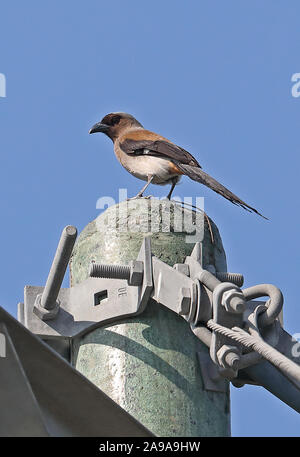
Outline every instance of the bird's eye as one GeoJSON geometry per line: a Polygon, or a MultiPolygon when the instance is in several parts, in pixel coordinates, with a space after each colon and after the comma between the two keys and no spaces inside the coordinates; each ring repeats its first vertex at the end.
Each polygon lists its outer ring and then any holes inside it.
{"type": "Polygon", "coordinates": [[[121,117],[120,115],[116,115],[108,114],[110,115],[106,115],[102,120],[101,123],[105,124],[109,126],[113,126],[119,123],[121,119],[121,117]]]}
{"type": "Polygon", "coordinates": [[[111,125],[115,125],[119,123],[121,118],[119,115],[115,115],[117,116],[113,116],[111,119],[111,125]]]}

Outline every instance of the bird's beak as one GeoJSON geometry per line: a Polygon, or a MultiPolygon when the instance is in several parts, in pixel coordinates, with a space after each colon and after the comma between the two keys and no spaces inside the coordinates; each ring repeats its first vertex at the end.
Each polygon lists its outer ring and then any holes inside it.
{"type": "Polygon", "coordinates": [[[99,132],[105,133],[109,130],[109,126],[100,122],[98,122],[89,130],[89,134],[91,134],[99,132]]]}

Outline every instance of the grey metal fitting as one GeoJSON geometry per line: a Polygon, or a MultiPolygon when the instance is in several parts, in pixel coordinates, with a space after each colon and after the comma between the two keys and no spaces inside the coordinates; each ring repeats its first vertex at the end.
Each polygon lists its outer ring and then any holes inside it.
{"type": "Polygon", "coordinates": [[[209,290],[213,292],[216,287],[222,283],[215,277],[216,276],[207,270],[201,270],[198,276],[198,278],[202,284],[204,284],[209,290]]]}
{"type": "Polygon", "coordinates": [[[58,313],[60,308],[60,301],[56,300],[54,308],[48,309],[44,307],[43,307],[41,302],[42,298],[42,294],[37,294],[36,299],[34,306],[33,311],[40,319],[44,321],[54,319],[58,313]]]}
{"type": "Polygon", "coordinates": [[[228,369],[228,368],[237,371],[240,360],[240,356],[238,348],[234,346],[227,345],[223,345],[218,351],[217,354],[217,358],[219,363],[223,368],[228,369]]]}
{"type": "Polygon", "coordinates": [[[238,313],[242,313],[245,311],[246,307],[246,301],[242,292],[235,289],[231,289],[231,290],[226,291],[223,293],[222,302],[223,305],[228,312],[238,313]]]}
{"type": "Polygon", "coordinates": [[[184,264],[178,263],[174,265],[173,268],[179,272],[187,276],[190,276],[190,271],[189,266],[188,264],[184,264]]]}
{"type": "Polygon", "coordinates": [[[143,280],[143,277],[144,265],[142,261],[133,260],[135,261],[131,261],[129,265],[130,269],[130,276],[128,282],[129,285],[137,286],[142,284],[143,280]]]}
{"type": "Polygon", "coordinates": [[[51,310],[56,307],[58,294],[63,280],[72,251],[77,235],[77,231],[76,227],[72,226],[67,226],[63,229],[50,271],[47,280],[41,299],[41,306],[47,310],[51,310]]]}
{"type": "Polygon", "coordinates": [[[54,318],[57,314],[59,310],[60,304],[59,300],[57,299],[68,264],[77,235],[77,228],[69,225],[64,228],[62,232],[54,258],[50,270],[43,293],[38,295],[35,302],[33,311],[41,320],[49,320],[54,318]]]}
{"type": "Polygon", "coordinates": [[[119,279],[126,279],[129,285],[137,286],[142,284],[144,267],[143,262],[135,260],[129,263],[129,265],[111,265],[95,263],[95,262],[91,263],[89,272],[89,276],[98,278],[119,279]]]}
{"type": "Polygon", "coordinates": [[[179,292],[178,305],[178,314],[182,315],[186,315],[189,314],[190,309],[191,305],[191,292],[189,288],[188,288],[182,287],[179,292]]]}
{"type": "Polygon", "coordinates": [[[216,276],[221,282],[230,282],[234,284],[239,287],[242,287],[244,282],[244,277],[243,275],[238,273],[222,272],[218,272],[217,271],[216,276]]]}
{"type": "Polygon", "coordinates": [[[266,311],[259,316],[259,326],[265,327],[266,326],[272,324],[277,317],[280,313],[282,309],[283,303],[283,296],[281,291],[275,286],[271,284],[260,284],[243,290],[243,294],[247,301],[255,299],[261,297],[268,296],[271,298],[265,303],[267,308],[266,311]]]}
{"type": "Polygon", "coordinates": [[[129,280],[130,276],[130,267],[127,265],[117,265],[101,264],[93,262],[90,264],[89,275],[91,277],[101,278],[116,279],[124,279],[129,280]]]}
{"type": "Polygon", "coordinates": [[[205,270],[207,271],[217,278],[219,281],[224,282],[228,282],[232,283],[238,287],[242,287],[242,286],[244,282],[244,277],[243,275],[238,273],[224,272],[216,272],[215,266],[211,264],[207,264],[209,265],[206,265],[205,270]]]}

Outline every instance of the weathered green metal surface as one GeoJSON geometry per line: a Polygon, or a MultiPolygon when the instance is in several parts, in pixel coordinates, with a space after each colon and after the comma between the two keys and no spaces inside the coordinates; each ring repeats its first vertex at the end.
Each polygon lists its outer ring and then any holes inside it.
{"type": "MultiPolygon", "coordinates": [[[[211,392],[204,390],[196,351],[207,351],[206,347],[195,337],[186,321],[152,300],[142,315],[98,328],[74,342],[73,353],[74,366],[157,436],[228,436],[230,432],[230,416],[229,387],[227,393],[211,392]]],[[[75,246],[71,263],[71,286],[87,278],[89,262],[93,260],[104,263],[127,263],[137,256],[143,237],[152,232],[152,251],[157,257],[171,265],[182,262],[192,251],[194,244],[186,242],[186,236],[195,230],[195,222],[199,226],[204,225],[203,252],[203,265],[214,264],[219,271],[226,271],[226,259],[217,227],[210,221],[214,239],[214,244],[205,219],[196,220],[196,214],[189,210],[180,208],[167,201],[151,200],[151,210],[149,200],[141,199],[122,203],[108,209],[83,230],[75,246]],[[177,233],[176,229],[177,223],[183,213],[188,216],[184,229],[177,233]],[[165,216],[169,209],[171,216],[171,224],[165,216]]]]}

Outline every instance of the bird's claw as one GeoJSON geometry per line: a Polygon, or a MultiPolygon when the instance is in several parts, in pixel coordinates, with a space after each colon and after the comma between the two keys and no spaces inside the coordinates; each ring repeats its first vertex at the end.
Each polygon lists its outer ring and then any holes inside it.
{"type": "Polygon", "coordinates": [[[145,199],[149,199],[153,197],[152,195],[147,196],[139,195],[139,194],[133,197],[125,199],[127,200],[125,201],[128,201],[133,200],[141,198],[145,199]]]}

